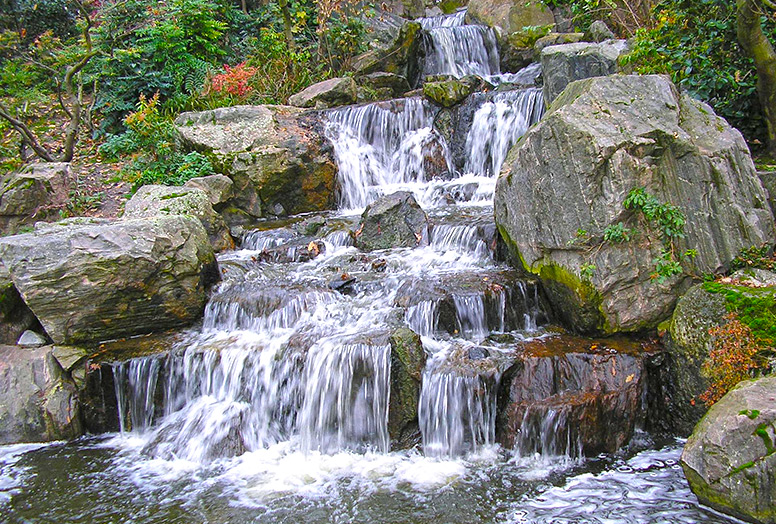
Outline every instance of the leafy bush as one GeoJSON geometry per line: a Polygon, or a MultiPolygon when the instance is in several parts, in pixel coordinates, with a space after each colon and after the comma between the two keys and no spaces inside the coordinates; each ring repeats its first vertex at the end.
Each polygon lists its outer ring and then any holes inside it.
{"type": "MultiPolygon", "coordinates": [[[[756,92],[756,78],[753,63],[738,46],[736,30],[736,3],[728,0],[661,0],[654,9],[654,27],[637,31],[632,53],[623,60],[627,64],[631,64],[636,72],[644,74],[657,73],[670,75],[673,81],[685,89],[694,97],[708,102],[718,114],[725,118],[742,132],[749,141],[764,139],[766,129],[756,92]]],[[[776,41],[776,25],[773,20],[764,20],[764,27],[769,35],[776,41]]]]}
{"type": "Polygon", "coordinates": [[[106,159],[115,159],[125,156],[130,156],[130,163],[121,171],[125,179],[133,184],[133,192],[145,184],[181,185],[191,178],[207,176],[215,173],[209,159],[196,151],[185,155],[174,148],[176,130],[170,119],[161,115],[158,108],[159,102],[158,94],[149,99],[141,95],[136,111],[125,117],[126,131],[119,135],[115,135],[100,147],[100,152],[106,159]]]}
{"type": "Polygon", "coordinates": [[[709,329],[712,339],[712,349],[708,358],[702,368],[703,373],[709,378],[710,384],[708,388],[699,398],[709,407],[716,402],[738,383],[754,376],[763,368],[763,361],[761,357],[762,348],[748,326],[740,321],[735,314],[731,313],[726,318],[726,323],[720,326],[709,329]]]}
{"type": "Polygon", "coordinates": [[[546,4],[552,7],[567,7],[571,12],[575,26],[582,31],[586,31],[595,20],[603,20],[618,33],[624,36],[632,36],[636,30],[650,24],[650,13],[655,0],[545,0],[546,4]]]}
{"type": "Polygon", "coordinates": [[[132,109],[139,95],[149,96],[159,92],[160,110],[169,114],[186,108],[190,98],[201,90],[208,75],[226,55],[225,33],[229,27],[228,20],[235,16],[232,5],[221,0],[174,0],[164,3],[133,0],[103,2],[100,12],[101,23],[97,40],[104,54],[95,62],[92,74],[100,82],[96,107],[106,118],[103,128],[117,130],[126,113],[132,109]]]}

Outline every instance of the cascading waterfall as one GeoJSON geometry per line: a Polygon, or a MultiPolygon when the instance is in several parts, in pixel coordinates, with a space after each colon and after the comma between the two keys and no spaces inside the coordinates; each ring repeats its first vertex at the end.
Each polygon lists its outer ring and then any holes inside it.
{"type": "Polygon", "coordinates": [[[337,109],[328,113],[327,136],[331,139],[339,168],[340,195],[339,208],[345,211],[355,211],[363,208],[381,195],[402,188],[412,190],[430,179],[427,163],[430,156],[440,159],[444,165],[443,171],[451,172],[449,154],[445,142],[433,128],[434,111],[428,103],[418,97],[337,109]]]}
{"type": "MultiPolygon", "coordinates": [[[[297,263],[259,262],[250,252],[295,248],[297,235],[291,228],[253,230],[242,236],[242,247],[248,255],[223,255],[243,270],[231,272],[207,305],[202,327],[163,358],[135,359],[114,368],[123,429],[146,434],[145,452],[153,456],[204,460],[258,450],[287,440],[306,453],[334,453],[344,449],[389,451],[388,416],[391,350],[384,337],[396,290],[404,283],[422,282],[432,270],[455,274],[495,269],[491,245],[485,240],[483,227],[452,216],[432,229],[429,245],[409,253],[385,254],[383,280],[370,280],[349,297],[329,289],[321,275],[341,270],[342,258],[354,249],[348,231],[334,231],[323,237],[326,253],[309,262],[297,263]]],[[[477,110],[465,145],[468,159],[464,178],[453,169],[448,146],[433,125],[437,110],[419,97],[334,109],[326,113],[326,134],[332,142],[339,169],[339,208],[344,213],[358,212],[380,195],[409,188],[426,208],[449,209],[451,196],[455,202],[490,201],[494,179],[510,146],[542,114],[541,92],[534,88],[491,95],[477,110]]],[[[496,283],[480,290],[450,288],[446,295],[413,301],[403,312],[405,323],[421,336],[430,359],[424,371],[418,413],[424,452],[434,456],[456,456],[494,442],[496,373],[479,374],[453,361],[464,355],[487,355],[490,350],[477,347],[494,331],[536,330],[538,297],[529,297],[520,284],[511,290],[496,283]]],[[[440,56],[426,61],[458,76],[473,73],[484,75],[498,74],[498,55],[492,30],[464,24],[464,11],[447,17],[420,20],[440,56]]]]}
{"type": "Polygon", "coordinates": [[[498,175],[509,150],[528,129],[533,124],[539,121],[544,112],[544,103],[541,88],[529,88],[520,90],[495,93],[476,111],[465,145],[466,163],[463,172],[485,174],[492,176],[498,175]]]}

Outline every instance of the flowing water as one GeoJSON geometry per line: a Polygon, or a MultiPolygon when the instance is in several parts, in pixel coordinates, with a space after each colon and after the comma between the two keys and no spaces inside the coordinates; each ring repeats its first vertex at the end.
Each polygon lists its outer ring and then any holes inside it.
{"type": "MultiPolygon", "coordinates": [[[[535,283],[522,281],[496,258],[492,200],[495,178],[510,147],[544,111],[540,90],[531,87],[481,97],[465,142],[466,164],[456,169],[445,138],[433,126],[437,111],[418,97],[338,109],[326,113],[327,129],[339,166],[339,212],[264,225],[244,235],[240,249],[218,256],[224,278],[209,300],[201,326],[179,335],[164,352],[112,363],[120,433],[72,442],[0,448],[0,512],[6,522],[181,522],[288,523],[433,522],[731,522],[697,506],[677,466],[680,442],[658,450],[646,436],[619,455],[585,459],[560,411],[527,416],[514,450],[496,444],[497,395],[502,373],[511,362],[515,342],[543,336],[548,316],[535,283]],[[364,253],[354,247],[349,231],[357,229],[358,213],[378,197],[400,189],[411,190],[431,218],[432,228],[419,247],[364,253]],[[389,430],[395,353],[392,338],[403,325],[419,334],[424,358],[415,429],[407,450],[389,430]],[[318,257],[302,257],[300,247],[316,239],[322,243],[318,257]],[[308,235],[311,222],[317,224],[315,238],[308,235]]],[[[464,14],[422,22],[440,55],[432,64],[464,73],[499,74],[493,32],[462,25],[464,14]],[[455,44],[470,28],[477,52],[455,44]]],[[[536,69],[515,76],[529,79],[536,69]]]]}

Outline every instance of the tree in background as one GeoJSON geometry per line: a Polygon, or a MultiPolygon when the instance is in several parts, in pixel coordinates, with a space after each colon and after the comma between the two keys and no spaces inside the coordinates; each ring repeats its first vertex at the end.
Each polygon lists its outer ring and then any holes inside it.
{"type": "MultiPolygon", "coordinates": [[[[58,160],[68,162],[72,160],[85,108],[81,73],[98,53],[93,47],[92,40],[93,21],[89,6],[80,0],[72,0],[68,2],[54,2],[53,6],[44,3],[38,18],[29,17],[30,29],[24,24],[25,20],[23,16],[10,22],[16,25],[17,38],[10,37],[7,28],[4,37],[5,47],[4,90],[17,88],[16,83],[48,81],[53,83],[53,92],[66,119],[64,138],[60,154],[53,154],[19,112],[0,101],[0,118],[21,136],[22,149],[28,145],[37,156],[46,161],[58,160]],[[76,20],[80,28],[80,36],[64,46],[56,35],[68,36],[76,20]],[[45,19],[53,16],[53,28],[46,30],[45,19]],[[8,62],[17,68],[17,74],[8,75],[8,62]],[[63,20],[58,17],[63,12],[67,15],[63,20]],[[77,15],[66,10],[69,6],[77,15]]],[[[24,4],[16,10],[21,14],[25,12],[24,4]]],[[[5,23],[10,23],[6,16],[5,23]]]]}
{"type": "Polygon", "coordinates": [[[757,81],[756,86],[761,107],[767,127],[767,134],[766,143],[767,149],[772,156],[776,157],[776,51],[763,30],[762,20],[766,15],[774,16],[775,4],[769,0],[737,0],[737,35],[741,46],[753,61],[757,72],[757,81]],[[766,8],[770,9],[770,13],[766,12],[766,8]]]}

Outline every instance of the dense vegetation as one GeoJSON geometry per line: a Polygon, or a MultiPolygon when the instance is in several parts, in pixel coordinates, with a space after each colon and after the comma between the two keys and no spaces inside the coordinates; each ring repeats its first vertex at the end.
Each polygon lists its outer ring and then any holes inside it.
{"type": "MultiPolygon", "coordinates": [[[[147,0],[5,0],[0,5],[0,155],[3,171],[13,169],[34,158],[71,160],[76,144],[88,151],[105,142],[103,160],[131,154],[132,181],[160,179],[147,170],[152,163],[157,174],[168,169],[162,164],[169,160],[172,171],[180,169],[181,159],[167,154],[138,159],[148,147],[131,148],[137,134],[125,120],[133,111],[148,112],[167,120],[180,111],[248,103],[285,103],[290,95],[315,82],[334,75],[347,74],[351,58],[365,50],[366,22],[375,13],[347,0],[279,0],[275,1],[181,0],[154,2],[147,0]],[[153,99],[153,108],[142,105],[153,99]]],[[[669,73],[677,84],[710,104],[743,132],[756,152],[768,141],[762,98],[758,98],[758,77],[754,63],[739,43],[736,2],[728,0],[547,0],[548,5],[568,11],[582,31],[598,18],[607,21],[621,37],[634,37],[634,52],[625,60],[637,73],[669,73]]],[[[738,0],[759,5],[762,27],[772,43],[776,38],[776,21],[770,0],[738,0]]],[[[163,134],[150,151],[164,151],[169,137],[163,134]]]]}

